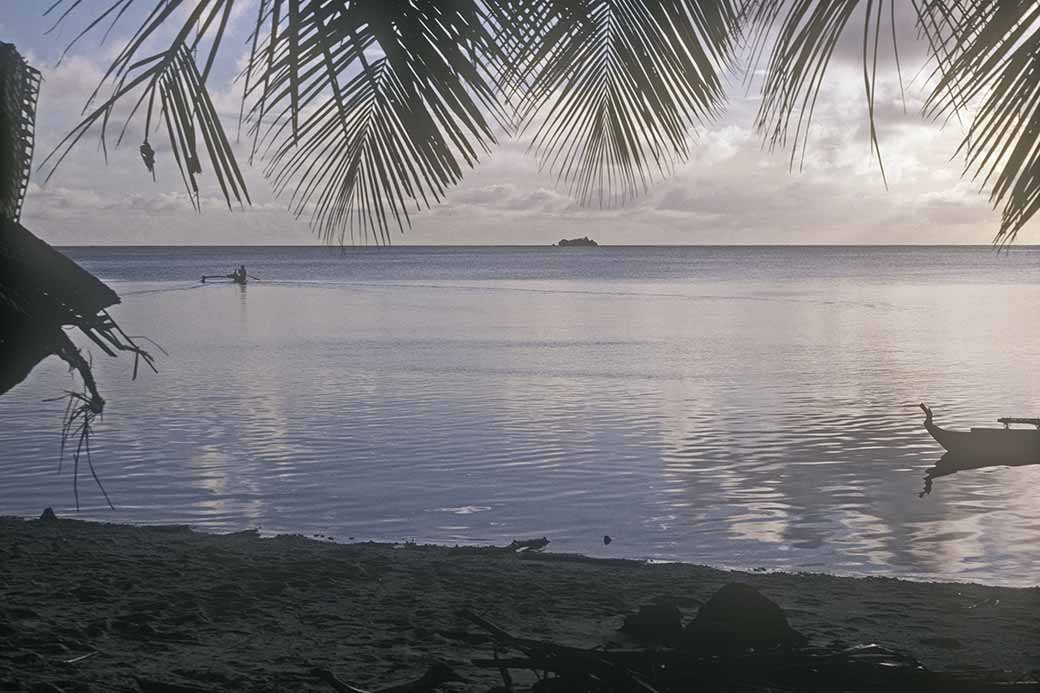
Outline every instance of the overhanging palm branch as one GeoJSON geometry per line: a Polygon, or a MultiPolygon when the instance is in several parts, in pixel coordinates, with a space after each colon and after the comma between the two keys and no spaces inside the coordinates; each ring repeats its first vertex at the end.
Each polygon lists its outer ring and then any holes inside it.
{"type": "Polygon", "coordinates": [[[461,0],[453,2],[398,3],[366,2],[313,2],[302,11],[289,3],[289,17],[279,25],[274,22],[280,9],[272,2],[269,34],[254,53],[247,70],[247,97],[257,94],[249,114],[259,152],[267,158],[265,172],[278,192],[291,191],[290,208],[298,216],[311,209],[315,225],[324,238],[344,240],[345,231],[361,233],[361,241],[389,242],[388,229],[409,224],[409,210],[441,200],[447,188],[462,179],[464,165],[472,167],[495,141],[492,124],[507,127],[509,123],[499,103],[490,76],[500,63],[483,9],[475,3],[461,0]]]}
{"type": "MultiPolygon", "coordinates": [[[[748,20],[757,27],[752,49],[755,63],[766,50],[769,39],[774,38],[762,91],[763,95],[755,125],[763,134],[771,148],[790,147],[792,168],[799,153],[805,154],[818,97],[829,65],[836,49],[858,9],[865,5],[862,32],[862,70],[870,133],[871,154],[876,154],[880,164],[881,155],[874,113],[880,39],[883,28],[883,19],[888,19],[895,39],[895,0],[799,0],[781,1],[769,0],[749,0],[746,6],[748,20]]],[[[883,163],[880,170],[884,178],[883,163]]]]}
{"type": "MultiPolygon", "coordinates": [[[[502,72],[502,56],[490,32],[504,12],[471,0],[444,0],[423,2],[259,0],[248,65],[243,73],[245,96],[243,112],[253,138],[253,153],[266,158],[265,172],[278,191],[290,191],[290,206],[297,216],[309,212],[323,238],[343,240],[345,231],[362,233],[362,241],[389,242],[389,228],[409,224],[408,210],[440,201],[447,187],[461,180],[463,166],[473,166],[494,141],[493,125],[510,125],[489,76],[502,72]]],[[[203,158],[207,160],[227,202],[248,200],[248,193],[218,114],[207,92],[207,80],[223,40],[234,0],[169,0],[158,4],[116,59],[104,80],[113,90],[61,143],[46,163],[56,167],[88,130],[100,127],[103,140],[116,107],[124,100],[132,104],[117,143],[133,118],[143,119],[146,134],[142,154],[150,168],[155,154],[148,141],[158,111],[166,122],[173,152],[190,195],[196,200],[203,158]],[[168,49],[152,55],[139,56],[178,9],[192,7],[168,49]],[[196,53],[206,45],[204,69],[196,68],[196,53]]],[[[74,39],[70,47],[109,17],[118,20],[136,0],[118,0],[74,39]]],[[[57,0],[49,11],[63,11],[61,22],[82,0],[57,0]]]]}
{"type": "MultiPolygon", "coordinates": [[[[265,172],[297,215],[309,213],[325,239],[386,242],[391,228],[409,225],[409,211],[436,202],[495,141],[496,128],[526,132],[542,161],[580,201],[604,203],[642,190],[685,158],[690,129],[714,115],[725,99],[722,76],[743,36],[750,36],[752,64],[765,57],[766,72],[756,124],[769,146],[790,148],[792,167],[805,152],[817,99],[838,43],[852,30],[861,42],[863,81],[871,151],[882,161],[875,111],[879,56],[890,40],[898,64],[896,9],[911,11],[935,61],[934,88],[926,112],[940,119],[968,105],[981,104],[962,146],[969,172],[992,186],[993,203],[1005,205],[998,240],[1009,241],[1040,208],[1040,92],[1038,6],[1021,0],[669,0],[252,0],[257,10],[245,80],[244,118],[253,137],[253,153],[266,158],[265,172]]],[[[249,199],[219,118],[207,94],[207,82],[237,0],[152,0],[156,4],[104,77],[113,90],[63,142],[50,163],[56,163],[93,127],[105,132],[118,104],[127,102],[131,120],[143,118],[147,134],[162,115],[189,193],[197,197],[197,179],[205,158],[229,203],[249,199]],[[176,16],[180,17],[167,49],[149,56],[145,49],[176,16]]],[[[76,39],[119,20],[137,0],[113,0],[76,39]]],[[[84,0],[56,0],[49,11],[64,19],[84,0]]],[[[150,167],[155,155],[146,138],[141,152],[150,167]]]]}
{"type": "MultiPolygon", "coordinates": [[[[965,171],[989,190],[994,207],[1003,206],[1001,224],[994,241],[1008,244],[1040,209],[1040,4],[1027,0],[913,0],[902,9],[912,9],[920,36],[926,41],[934,63],[933,87],[925,105],[925,114],[941,122],[967,114],[970,124],[957,153],[964,156],[965,171]]],[[[897,68],[899,60],[894,0],[747,0],[747,18],[758,26],[755,56],[762,54],[769,30],[776,28],[757,124],[772,147],[790,145],[792,166],[799,151],[804,155],[810,124],[825,73],[835,48],[856,12],[862,12],[862,64],[872,151],[882,160],[874,109],[879,46],[888,24],[897,68]]]]}
{"type": "MultiPolygon", "coordinates": [[[[226,30],[234,0],[202,0],[195,5],[164,51],[142,56],[143,48],[157,38],[164,25],[185,2],[181,0],[170,0],[158,4],[116,57],[84,108],[85,117],[58,145],[42,164],[50,169],[47,180],[83,136],[98,127],[102,146],[107,147],[109,129],[117,105],[127,102],[131,107],[116,138],[117,146],[144,106],[144,134],[141,153],[147,167],[154,173],[154,152],[148,139],[160,117],[164,121],[172,150],[193,204],[198,205],[198,177],[202,171],[201,161],[204,150],[227,203],[249,201],[244,181],[220,119],[206,88],[206,82],[226,30]],[[211,46],[203,71],[198,71],[195,55],[207,34],[212,29],[211,46]],[[97,105],[101,90],[111,84],[111,94],[97,105]]],[[[135,4],[135,0],[116,0],[69,43],[66,53],[81,39],[111,17],[110,31],[124,14],[135,4]]],[[[83,0],[57,0],[45,13],[64,9],[55,26],[80,5],[83,0]]]]}
{"type": "Polygon", "coordinates": [[[980,102],[959,150],[965,157],[966,171],[985,188],[992,185],[990,198],[995,207],[1003,205],[1001,225],[996,237],[997,243],[1010,243],[1040,208],[1040,3],[1018,0],[1011,1],[981,0],[970,2],[951,0],[918,0],[921,12],[933,18],[926,26],[932,42],[940,46],[947,61],[941,77],[925,108],[930,115],[942,119],[970,104],[980,102]]]}
{"type": "Polygon", "coordinates": [[[666,175],[688,155],[688,136],[692,127],[711,117],[725,100],[721,75],[737,41],[739,6],[728,1],[692,3],[675,0],[572,0],[563,2],[535,3],[537,20],[544,28],[513,63],[528,77],[517,100],[518,120],[533,132],[532,148],[579,200],[603,203],[646,189],[656,174],[666,175]]]}

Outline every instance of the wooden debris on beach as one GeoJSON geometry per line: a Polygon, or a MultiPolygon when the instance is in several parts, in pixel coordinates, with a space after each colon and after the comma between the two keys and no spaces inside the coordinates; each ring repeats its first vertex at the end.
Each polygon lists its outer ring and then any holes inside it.
{"type": "Polygon", "coordinates": [[[872,644],[849,647],[807,647],[805,638],[789,626],[780,607],[747,585],[734,584],[725,585],[701,609],[696,619],[679,632],[673,611],[666,606],[651,607],[626,620],[622,630],[656,645],[665,640],[672,644],[654,649],[577,648],[548,641],[518,637],[471,611],[462,609],[458,615],[486,632],[493,643],[492,659],[473,659],[474,667],[498,670],[504,682],[499,691],[598,693],[674,693],[699,690],[762,693],[778,691],[828,692],[833,691],[942,691],[952,693],[1040,690],[1036,677],[1011,675],[1004,672],[943,673],[929,671],[912,656],[872,644]],[[517,687],[513,671],[531,671],[536,683],[527,687],[517,687]],[[654,623],[667,627],[667,637],[648,631],[654,623]]]}
{"type": "Polygon", "coordinates": [[[544,550],[550,542],[546,537],[537,538],[522,540],[513,540],[509,545],[502,547],[490,547],[494,549],[509,553],[536,552],[540,552],[544,550]]]}

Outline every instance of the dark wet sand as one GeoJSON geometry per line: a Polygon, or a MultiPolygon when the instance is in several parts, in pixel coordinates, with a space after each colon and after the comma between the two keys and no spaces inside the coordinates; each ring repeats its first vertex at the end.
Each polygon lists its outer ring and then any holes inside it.
{"type": "Polygon", "coordinates": [[[477,633],[454,613],[466,606],[515,634],[589,647],[611,642],[629,645],[616,630],[625,615],[657,599],[675,602],[689,619],[718,587],[733,580],[749,583],[782,606],[793,625],[818,645],[875,643],[912,653],[932,670],[1001,669],[1019,671],[1040,670],[1040,590],[809,575],[736,573],[683,564],[655,565],[550,554],[526,557],[485,549],[383,544],[336,544],[294,536],[260,538],[255,534],[205,535],[180,526],[138,527],[61,520],[49,523],[0,517],[0,690],[18,690],[48,682],[67,690],[139,690],[136,677],[217,690],[332,690],[309,673],[318,666],[353,684],[370,689],[420,676],[432,656],[447,661],[471,681],[458,690],[486,690],[498,681],[497,673],[477,671],[468,660],[491,655],[490,646],[461,632],[477,633]]]}

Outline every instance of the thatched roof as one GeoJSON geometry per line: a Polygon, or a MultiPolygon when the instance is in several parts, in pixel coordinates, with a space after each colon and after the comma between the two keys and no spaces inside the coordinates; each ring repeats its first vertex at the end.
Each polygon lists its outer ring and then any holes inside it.
{"type": "Polygon", "coordinates": [[[20,382],[38,362],[48,355],[67,348],[68,342],[61,329],[64,325],[79,327],[109,354],[120,347],[105,335],[113,325],[104,310],[120,301],[114,291],[65,256],[34,236],[17,222],[0,218],[0,351],[0,394],[20,382]]]}
{"type": "Polygon", "coordinates": [[[20,218],[21,207],[30,174],[33,150],[36,101],[40,82],[40,73],[25,62],[13,45],[0,42],[0,217],[16,221],[20,218]]]}
{"type": "Polygon", "coordinates": [[[74,262],[32,234],[18,222],[31,168],[36,100],[41,75],[23,60],[13,45],[0,42],[0,395],[23,380],[37,363],[50,354],[57,355],[80,373],[89,394],[83,400],[99,412],[104,402],[97,392],[87,361],[65,334],[64,327],[77,327],[106,353],[114,357],[118,351],[131,351],[151,364],[151,359],[122,332],[105,310],[121,300],[115,292],[74,262]]]}
{"type": "Polygon", "coordinates": [[[66,392],[68,404],[62,428],[62,452],[68,440],[78,441],[73,451],[74,489],[78,508],[78,471],[81,453],[85,453],[86,461],[100,488],[90,455],[90,437],[94,418],[102,413],[105,403],[94,379],[89,359],[69,338],[64,328],[76,327],[110,357],[124,350],[135,355],[134,375],[140,358],[154,370],[151,357],[121,330],[105,309],[121,301],[116,293],[95,277],[23,227],[18,221],[31,170],[36,100],[41,76],[20,57],[14,45],[0,43],[0,396],[25,379],[32,369],[49,355],[57,355],[82,377],[84,392],[66,392]]]}
{"type": "Polygon", "coordinates": [[[120,298],[112,289],[64,255],[33,235],[16,221],[0,220],[0,298],[16,304],[29,313],[58,320],[63,324],[82,324],[91,320],[101,311],[120,302],[120,298]]]}

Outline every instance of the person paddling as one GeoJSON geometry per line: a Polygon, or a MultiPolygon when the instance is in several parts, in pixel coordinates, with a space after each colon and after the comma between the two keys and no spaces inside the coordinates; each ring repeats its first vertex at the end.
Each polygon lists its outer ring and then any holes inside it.
{"type": "MultiPolygon", "coordinates": [[[[243,285],[247,284],[247,278],[250,277],[244,265],[241,265],[231,273],[226,275],[203,275],[201,279],[202,283],[204,283],[209,279],[229,279],[236,283],[243,285]]],[[[251,278],[259,280],[259,277],[251,277],[251,278]]]]}

